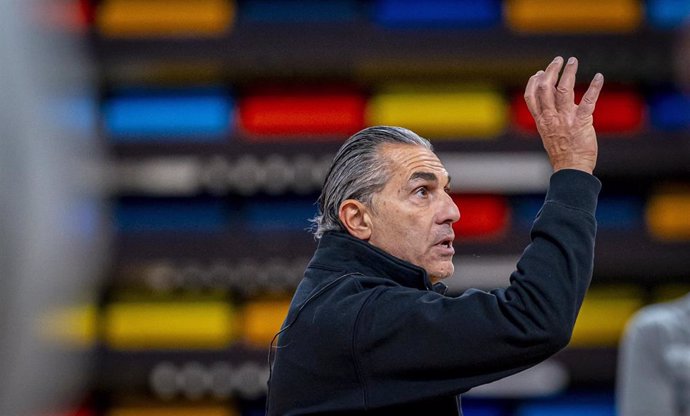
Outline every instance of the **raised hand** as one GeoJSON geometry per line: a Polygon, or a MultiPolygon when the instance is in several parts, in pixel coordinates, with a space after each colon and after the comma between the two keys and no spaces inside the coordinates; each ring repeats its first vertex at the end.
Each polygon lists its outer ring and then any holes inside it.
{"type": "Polygon", "coordinates": [[[604,81],[603,75],[597,72],[579,104],[574,103],[574,88],[578,62],[573,56],[568,61],[559,82],[558,76],[563,64],[563,58],[557,56],[548,66],[545,71],[539,71],[529,79],[525,91],[524,98],[533,117],[554,171],[565,169],[575,169],[592,173],[596,164],[598,150],[596,134],[593,124],[593,111],[604,81]]]}

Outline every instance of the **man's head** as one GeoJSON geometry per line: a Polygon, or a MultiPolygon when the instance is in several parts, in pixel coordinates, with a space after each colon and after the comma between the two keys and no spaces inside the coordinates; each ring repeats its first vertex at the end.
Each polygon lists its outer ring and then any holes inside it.
{"type": "Polygon", "coordinates": [[[334,230],[345,231],[382,249],[388,253],[425,269],[433,282],[449,276],[453,273],[452,257],[454,253],[452,223],[458,220],[461,215],[447,192],[450,178],[427,140],[404,128],[378,126],[364,129],[347,140],[337,154],[326,178],[319,202],[320,213],[315,220],[317,227],[315,234],[318,239],[325,231],[334,230]]]}

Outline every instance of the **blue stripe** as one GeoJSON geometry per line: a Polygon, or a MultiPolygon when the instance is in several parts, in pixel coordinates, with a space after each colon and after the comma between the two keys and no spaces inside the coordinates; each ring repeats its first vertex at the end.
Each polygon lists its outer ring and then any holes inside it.
{"type": "Polygon", "coordinates": [[[240,20],[259,22],[339,22],[355,20],[359,14],[359,7],[356,1],[340,0],[325,1],[319,0],[286,1],[282,0],[257,0],[244,3],[240,9],[240,20]]]}
{"type": "Polygon", "coordinates": [[[172,231],[187,232],[191,231],[214,232],[222,231],[228,228],[230,221],[230,212],[222,201],[212,201],[143,199],[130,201],[126,200],[116,202],[114,209],[114,220],[117,230],[127,232],[156,231],[172,231]]]}
{"type": "Polygon", "coordinates": [[[668,93],[661,93],[654,96],[650,99],[650,119],[652,126],[658,129],[670,131],[686,130],[690,124],[690,97],[686,95],[676,92],[670,92],[668,93]]]}
{"type": "Polygon", "coordinates": [[[673,29],[679,27],[689,19],[690,15],[690,2],[687,0],[647,0],[647,10],[648,20],[653,27],[664,29],[673,29]]]}
{"type": "Polygon", "coordinates": [[[218,92],[208,91],[178,91],[172,92],[151,91],[119,94],[107,100],[104,105],[104,112],[106,132],[116,141],[181,140],[179,139],[198,141],[221,140],[227,139],[233,122],[234,105],[230,97],[218,92]]]}
{"type": "Polygon", "coordinates": [[[591,416],[616,416],[613,397],[607,394],[580,395],[574,394],[565,396],[546,399],[536,399],[524,404],[520,405],[515,413],[516,416],[580,416],[584,415],[591,416]]]}
{"type": "Polygon", "coordinates": [[[501,23],[501,2],[497,0],[377,0],[374,5],[373,12],[375,21],[384,26],[401,27],[440,26],[467,27],[473,28],[493,26],[501,23]]]}
{"type": "Polygon", "coordinates": [[[598,203],[596,215],[597,222],[600,229],[619,230],[632,230],[642,228],[644,224],[644,202],[642,198],[630,196],[617,196],[615,197],[602,197],[598,203]]]}
{"type": "Polygon", "coordinates": [[[316,207],[313,200],[283,200],[279,201],[253,201],[246,204],[243,216],[246,225],[251,231],[266,232],[283,231],[306,232],[310,225],[309,221],[316,213],[316,207]]]}
{"type": "Polygon", "coordinates": [[[463,398],[462,403],[462,408],[464,416],[509,416],[503,405],[496,404],[497,400],[493,400],[468,397],[470,398],[463,398]]]}

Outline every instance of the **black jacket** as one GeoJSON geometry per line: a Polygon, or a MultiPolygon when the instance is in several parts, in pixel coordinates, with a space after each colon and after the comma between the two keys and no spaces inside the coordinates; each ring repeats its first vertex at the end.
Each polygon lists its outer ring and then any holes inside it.
{"type": "Polygon", "coordinates": [[[434,291],[424,270],[344,233],[330,232],[323,236],[296,292],[276,345],[267,406],[269,415],[358,414],[461,415],[459,395],[473,387],[516,373],[542,361],[566,346],[569,341],[578,311],[591,278],[596,224],[594,216],[600,183],[595,177],[575,170],[563,170],[552,175],[546,200],[531,229],[531,241],[518,263],[509,287],[490,291],[470,290],[457,297],[450,297],[434,291]]]}

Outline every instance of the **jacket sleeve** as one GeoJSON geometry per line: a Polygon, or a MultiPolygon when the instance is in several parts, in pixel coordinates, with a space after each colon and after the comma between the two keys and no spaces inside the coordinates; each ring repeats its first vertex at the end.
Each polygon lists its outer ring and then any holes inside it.
{"type": "Polygon", "coordinates": [[[601,183],[594,177],[581,171],[563,170],[552,175],[546,199],[532,227],[531,240],[512,274],[510,287],[487,292],[472,289],[459,297],[447,297],[431,291],[426,292],[400,287],[376,288],[363,306],[356,321],[353,339],[354,360],[362,381],[368,406],[383,406],[399,400],[400,394],[405,394],[412,400],[462,393],[475,386],[490,382],[523,370],[545,359],[566,346],[570,339],[577,315],[592,275],[596,224],[594,214],[601,183]]]}

